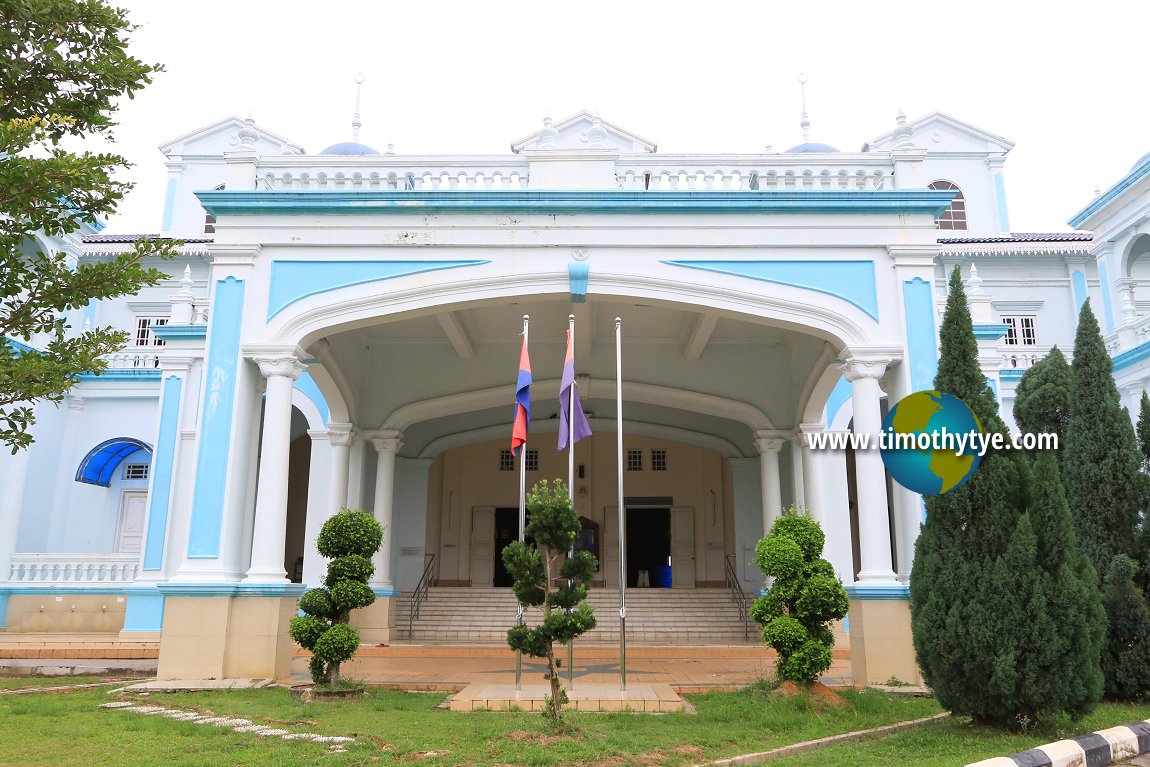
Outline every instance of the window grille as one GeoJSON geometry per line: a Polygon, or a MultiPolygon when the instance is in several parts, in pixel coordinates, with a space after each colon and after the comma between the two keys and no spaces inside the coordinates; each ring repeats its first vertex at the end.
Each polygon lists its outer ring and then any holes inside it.
{"type": "Polygon", "coordinates": [[[499,459],[499,471],[514,471],[514,457],[512,451],[509,449],[501,449],[499,459]]]}
{"type": "Polygon", "coordinates": [[[149,464],[143,463],[141,464],[125,464],[124,475],[124,480],[147,480],[149,476],[149,464]]]}
{"type": "Polygon", "coordinates": [[[636,449],[629,449],[627,452],[627,471],[642,471],[643,467],[642,450],[636,449]]]}
{"type": "Polygon", "coordinates": [[[667,471],[667,453],[666,449],[653,449],[651,452],[651,471],[667,471]]]}
{"type": "Polygon", "coordinates": [[[953,190],[957,192],[946,211],[936,220],[936,228],[943,230],[967,230],[967,214],[963,195],[959,187],[951,181],[940,180],[931,183],[928,188],[934,190],[953,190]]]}
{"type": "Polygon", "coordinates": [[[1015,346],[1019,345],[1030,346],[1037,344],[1036,321],[1036,316],[1010,316],[1001,318],[1008,328],[1004,341],[1005,344],[1015,346]]]}
{"type": "Polygon", "coordinates": [[[539,471],[539,451],[536,449],[528,449],[524,451],[525,453],[525,467],[526,471],[539,471]]]}
{"type": "Polygon", "coordinates": [[[163,346],[165,342],[153,334],[151,330],[152,326],[162,326],[168,324],[168,318],[146,317],[139,317],[136,321],[135,345],[139,347],[159,346],[163,346]]]}

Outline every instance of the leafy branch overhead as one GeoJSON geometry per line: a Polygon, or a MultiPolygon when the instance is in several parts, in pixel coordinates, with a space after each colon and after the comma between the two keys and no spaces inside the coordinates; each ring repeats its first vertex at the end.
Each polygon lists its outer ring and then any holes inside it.
{"type": "Polygon", "coordinates": [[[78,259],[77,231],[112,214],[132,184],[116,178],[131,165],[118,154],[71,150],[67,145],[98,137],[114,142],[115,101],[124,96],[131,98],[163,67],[145,63],[126,53],[130,34],[135,30],[125,13],[99,0],[56,0],[48,2],[0,4],[0,47],[6,54],[0,73],[0,336],[9,341],[0,344],[0,441],[16,450],[32,443],[33,400],[60,401],[81,373],[105,370],[102,356],[124,347],[128,334],[103,326],[78,332],[69,325],[68,314],[94,301],[134,293],[166,276],[150,265],[151,260],[173,257],[177,242],[140,239],[128,252],[91,261],[78,259]]]}

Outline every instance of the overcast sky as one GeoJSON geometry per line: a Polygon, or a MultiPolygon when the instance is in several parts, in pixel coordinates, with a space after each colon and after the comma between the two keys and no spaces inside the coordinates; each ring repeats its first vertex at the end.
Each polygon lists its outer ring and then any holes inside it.
{"type": "Polygon", "coordinates": [[[584,108],[657,143],[661,152],[762,152],[768,144],[778,152],[801,141],[798,72],[807,73],[811,138],[850,152],[892,128],[899,107],[912,119],[938,110],[1016,142],[1005,167],[1012,230],[1066,231],[1066,221],[1150,150],[1150,2],[1063,2],[689,2],[386,2],[225,0],[116,0],[141,27],[133,36],[133,53],[167,68],[149,88],[121,108],[117,149],[136,165],[130,178],[138,185],[109,223],[109,233],[159,231],[166,171],[157,144],[232,114],[253,117],[259,124],[317,153],[331,143],[350,139],[356,71],[364,73],[362,141],[382,151],[391,142],[399,153],[508,154],[510,142],[538,128],[546,111],[558,119],[584,108]]]}

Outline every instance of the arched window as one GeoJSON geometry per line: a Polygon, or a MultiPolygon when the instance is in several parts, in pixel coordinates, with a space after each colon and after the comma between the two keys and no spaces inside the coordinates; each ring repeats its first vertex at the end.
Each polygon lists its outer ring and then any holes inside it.
{"type": "Polygon", "coordinates": [[[944,230],[967,230],[967,214],[963,195],[959,187],[951,181],[939,180],[931,183],[928,188],[932,190],[954,190],[956,194],[949,207],[936,221],[936,228],[944,230]]]}
{"type": "MultiPolygon", "coordinates": [[[[205,217],[204,234],[210,234],[215,232],[216,217],[210,213],[206,213],[205,217]]],[[[213,191],[225,190],[225,185],[221,184],[213,188],[213,191]]]]}
{"type": "Polygon", "coordinates": [[[120,437],[103,442],[96,446],[83,458],[76,472],[75,481],[109,488],[113,473],[123,460],[140,450],[144,450],[151,454],[153,447],[138,439],[127,437],[120,437]]]}

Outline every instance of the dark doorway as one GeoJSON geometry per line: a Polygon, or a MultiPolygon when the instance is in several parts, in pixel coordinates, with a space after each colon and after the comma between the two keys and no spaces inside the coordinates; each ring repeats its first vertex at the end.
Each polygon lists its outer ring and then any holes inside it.
{"type": "Polygon", "coordinates": [[[516,507],[507,508],[502,507],[496,508],[495,519],[495,538],[494,553],[495,557],[493,583],[494,587],[510,587],[513,583],[513,579],[506,569],[502,559],[503,549],[512,542],[518,539],[519,531],[518,518],[520,510],[516,507]]]}
{"type": "Polygon", "coordinates": [[[626,528],[627,587],[639,586],[640,571],[645,571],[647,584],[651,587],[671,588],[670,566],[671,540],[670,508],[627,508],[626,528]]]}

